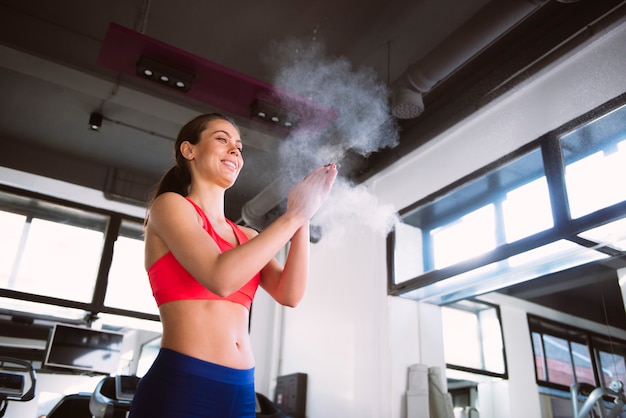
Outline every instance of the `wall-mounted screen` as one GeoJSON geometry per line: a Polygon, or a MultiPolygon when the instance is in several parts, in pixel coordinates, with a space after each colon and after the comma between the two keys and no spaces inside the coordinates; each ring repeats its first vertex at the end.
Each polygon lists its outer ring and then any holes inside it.
{"type": "Polygon", "coordinates": [[[44,366],[58,367],[70,369],[87,371],[96,373],[111,374],[117,372],[120,358],[123,339],[123,334],[111,331],[97,330],[85,327],[81,327],[62,324],[55,324],[51,332],[46,351],[44,366]]]}

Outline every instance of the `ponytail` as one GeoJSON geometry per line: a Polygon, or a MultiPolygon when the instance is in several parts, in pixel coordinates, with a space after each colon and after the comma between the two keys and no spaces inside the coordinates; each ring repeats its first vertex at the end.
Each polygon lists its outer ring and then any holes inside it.
{"type": "Polygon", "coordinates": [[[151,200],[153,200],[158,196],[166,192],[174,192],[184,196],[188,195],[191,178],[188,168],[185,166],[181,167],[177,165],[171,168],[161,179],[157,185],[151,200]]]}

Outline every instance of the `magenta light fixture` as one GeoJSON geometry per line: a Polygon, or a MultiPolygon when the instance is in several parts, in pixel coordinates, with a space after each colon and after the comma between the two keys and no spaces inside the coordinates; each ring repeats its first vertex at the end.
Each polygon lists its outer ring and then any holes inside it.
{"type": "Polygon", "coordinates": [[[182,94],[209,105],[221,111],[275,126],[286,131],[298,127],[304,127],[322,130],[338,116],[336,111],[279,90],[269,84],[177,48],[114,23],[110,23],[97,60],[99,65],[123,74],[142,78],[178,91],[182,94]]]}

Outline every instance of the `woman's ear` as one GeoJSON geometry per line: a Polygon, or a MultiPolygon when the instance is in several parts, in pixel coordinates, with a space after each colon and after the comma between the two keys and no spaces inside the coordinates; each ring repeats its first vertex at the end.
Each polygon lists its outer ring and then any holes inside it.
{"type": "Polygon", "coordinates": [[[183,141],[180,146],[180,150],[183,157],[188,160],[192,160],[194,157],[193,152],[193,148],[192,144],[188,141],[183,141]]]}

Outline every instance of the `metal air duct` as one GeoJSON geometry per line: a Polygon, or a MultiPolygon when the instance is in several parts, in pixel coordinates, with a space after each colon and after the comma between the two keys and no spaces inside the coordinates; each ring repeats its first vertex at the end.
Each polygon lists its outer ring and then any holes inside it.
{"type": "MultiPolygon", "coordinates": [[[[242,208],[242,218],[246,225],[255,229],[261,231],[270,224],[286,210],[287,201],[286,196],[290,189],[295,183],[280,179],[277,179],[254,197],[245,203],[242,208]]],[[[314,243],[318,242],[321,238],[322,234],[321,228],[317,225],[312,224],[310,227],[310,241],[314,243]]]]}
{"type": "Polygon", "coordinates": [[[423,94],[431,90],[434,85],[446,77],[540,6],[548,0],[493,0],[485,6],[470,19],[423,58],[410,65],[405,72],[393,83],[392,114],[399,119],[410,119],[418,117],[424,111],[423,94]]]}
{"type": "Polygon", "coordinates": [[[288,185],[279,178],[269,185],[254,197],[245,203],[242,207],[241,215],[244,222],[249,226],[260,231],[270,224],[282,211],[281,202],[286,202],[286,197],[288,185]]]}

